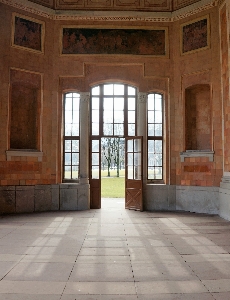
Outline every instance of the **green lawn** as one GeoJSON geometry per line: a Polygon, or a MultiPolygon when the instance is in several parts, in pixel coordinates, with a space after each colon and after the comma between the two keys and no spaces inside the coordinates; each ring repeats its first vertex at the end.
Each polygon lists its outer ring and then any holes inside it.
{"type": "Polygon", "coordinates": [[[122,177],[116,177],[116,170],[111,170],[110,173],[110,177],[107,177],[107,171],[102,171],[101,174],[101,197],[106,198],[124,198],[125,196],[125,185],[124,170],[121,170],[120,172],[120,176],[122,177]]]}

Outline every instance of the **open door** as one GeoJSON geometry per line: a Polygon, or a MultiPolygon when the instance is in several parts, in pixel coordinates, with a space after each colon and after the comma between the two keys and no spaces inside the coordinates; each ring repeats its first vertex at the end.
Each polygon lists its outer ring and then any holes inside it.
{"type": "Polygon", "coordinates": [[[126,137],[126,147],[125,160],[126,164],[125,177],[125,208],[143,211],[143,205],[142,188],[143,184],[142,179],[142,145],[143,145],[142,141],[142,137],[126,137]]]}
{"type": "Polygon", "coordinates": [[[90,154],[91,152],[90,163],[90,177],[89,181],[90,185],[90,208],[93,209],[100,209],[101,207],[101,149],[101,140],[100,138],[96,138],[91,140],[91,149],[90,154]]]}

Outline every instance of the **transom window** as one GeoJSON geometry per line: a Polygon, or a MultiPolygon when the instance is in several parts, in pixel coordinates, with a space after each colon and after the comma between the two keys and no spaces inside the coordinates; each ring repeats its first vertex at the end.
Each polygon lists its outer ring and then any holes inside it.
{"type": "Polygon", "coordinates": [[[148,152],[148,180],[163,180],[163,97],[161,94],[153,93],[148,95],[147,105],[147,109],[148,113],[147,118],[148,152]]]}
{"type": "Polygon", "coordinates": [[[64,96],[64,137],[63,135],[64,153],[63,163],[64,165],[63,180],[65,181],[77,179],[79,178],[79,118],[80,96],[78,93],[66,93],[64,96]]]}
{"type": "Polygon", "coordinates": [[[123,84],[117,84],[104,84],[93,87],[91,91],[91,134],[94,136],[134,136],[136,133],[136,88],[123,84]]]}

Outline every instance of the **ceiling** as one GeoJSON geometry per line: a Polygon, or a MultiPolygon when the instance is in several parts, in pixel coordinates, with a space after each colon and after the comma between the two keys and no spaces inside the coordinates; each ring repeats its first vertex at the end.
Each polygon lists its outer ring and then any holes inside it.
{"type": "Polygon", "coordinates": [[[202,1],[200,0],[28,0],[30,1],[52,9],[59,10],[85,10],[89,11],[93,10],[108,11],[133,11],[156,12],[172,12],[187,6],[202,1]]]}

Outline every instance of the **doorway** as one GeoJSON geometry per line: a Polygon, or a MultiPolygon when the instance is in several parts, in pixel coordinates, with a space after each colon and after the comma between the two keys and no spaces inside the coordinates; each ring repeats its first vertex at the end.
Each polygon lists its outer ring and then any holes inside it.
{"type": "MultiPolygon", "coordinates": [[[[131,184],[128,180],[142,180],[141,170],[142,164],[142,152],[140,144],[135,137],[137,130],[136,117],[137,119],[137,89],[126,84],[116,83],[104,83],[91,88],[90,114],[90,122],[91,126],[90,131],[91,140],[90,145],[90,188],[91,208],[101,208],[101,197],[102,187],[102,183],[104,179],[109,183],[109,192],[122,190],[122,182],[126,192],[122,192],[126,200],[128,196],[134,195],[133,191],[136,187],[136,183],[131,184]],[[116,178],[117,183],[120,179],[120,183],[117,188],[111,181],[116,178]],[[127,142],[126,139],[130,139],[132,136],[135,140],[127,142]],[[130,143],[134,146],[128,150],[130,143]],[[127,189],[132,190],[128,195],[127,189]],[[132,172],[132,176],[129,177],[132,172]],[[138,173],[138,179],[136,176],[138,173]]],[[[141,183],[138,188],[142,187],[141,183]]]]}
{"type": "Polygon", "coordinates": [[[125,139],[123,138],[106,137],[101,139],[101,198],[114,198],[118,199],[125,198],[125,139]]]}

